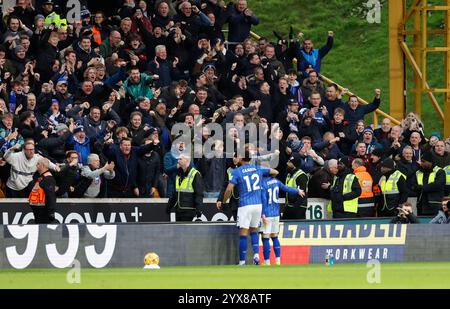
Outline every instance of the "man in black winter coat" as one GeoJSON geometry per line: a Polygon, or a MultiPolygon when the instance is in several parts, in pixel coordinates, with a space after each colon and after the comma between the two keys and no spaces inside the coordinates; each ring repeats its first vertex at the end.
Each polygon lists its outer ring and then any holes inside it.
{"type": "Polygon", "coordinates": [[[359,120],[364,119],[365,115],[374,111],[380,107],[381,101],[381,89],[375,89],[375,98],[372,103],[367,105],[363,105],[359,104],[358,98],[355,96],[351,96],[348,103],[344,105],[345,115],[345,119],[349,121],[350,126],[354,127],[359,120]]]}
{"type": "Polygon", "coordinates": [[[73,150],[67,152],[65,161],[61,168],[60,172],[58,172],[55,176],[58,185],[56,188],[56,197],[68,197],[73,192],[76,185],[79,179],[80,171],[78,163],[79,158],[77,152],[73,150]]]}
{"type": "MultiPolygon", "coordinates": [[[[153,197],[155,192],[158,187],[159,178],[161,174],[160,166],[161,164],[161,158],[159,154],[155,150],[151,150],[142,156],[138,158],[138,179],[137,179],[139,191],[139,197],[144,198],[148,198],[153,197]]],[[[143,140],[143,145],[147,145],[153,143],[153,141],[150,137],[143,140]]]]}
{"type": "Polygon", "coordinates": [[[140,195],[137,179],[138,171],[138,159],[147,153],[152,150],[158,151],[160,145],[159,141],[156,140],[152,143],[137,147],[131,145],[131,138],[124,138],[120,141],[120,145],[115,145],[112,138],[105,142],[104,152],[108,159],[115,162],[115,171],[116,175],[115,178],[109,181],[108,192],[108,196],[113,198],[120,197],[126,198],[137,197],[140,195]]]}
{"type": "Polygon", "coordinates": [[[55,59],[58,59],[59,51],[57,47],[59,40],[57,32],[52,32],[47,35],[43,37],[48,37],[47,41],[39,48],[36,61],[36,72],[40,74],[40,79],[44,81],[50,80],[53,75],[52,68],[53,63],[55,59]]]}
{"type": "MultiPolygon", "coordinates": [[[[55,129],[56,134],[40,140],[37,146],[44,156],[56,162],[61,163],[65,160],[65,146],[66,142],[70,136],[71,132],[68,127],[64,124],[58,124],[55,129]]],[[[73,125],[72,130],[73,132],[73,125]]]]}
{"type": "Polygon", "coordinates": [[[429,215],[436,216],[441,208],[441,204],[444,194],[446,179],[446,174],[444,170],[433,164],[433,158],[431,152],[424,152],[419,163],[420,167],[416,174],[415,182],[413,188],[413,190],[418,192],[418,196],[417,207],[419,215],[429,215]]]}

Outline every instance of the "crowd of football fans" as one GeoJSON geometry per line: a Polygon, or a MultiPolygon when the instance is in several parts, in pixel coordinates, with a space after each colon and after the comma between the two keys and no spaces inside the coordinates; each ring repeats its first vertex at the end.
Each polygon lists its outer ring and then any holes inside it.
{"type": "MultiPolygon", "coordinates": [[[[331,198],[333,179],[329,163],[337,159],[348,173],[355,173],[361,181],[362,192],[360,198],[367,202],[376,204],[377,196],[383,198],[378,184],[383,176],[385,184],[389,177],[381,172],[381,165],[402,173],[407,191],[401,198],[418,197],[431,193],[418,179],[421,158],[431,156],[433,167],[439,166],[444,173],[435,171],[434,176],[428,176],[428,183],[441,184],[440,198],[449,193],[450,142],[438,133],[425,137],[421,120],[412,113],[398,125],[394,126],[389,119],[383,119],[381,127],[375,128],[364,121],[365,116],[380,107],[381,91],[375,88],[373,103],[364,106],[352,95],[346,103],[346,88],[342,91],[335,85],[326,85],[320,78],[321,62],[333,46],[334,33],[329,31],[323,48],[315,48],[312,41],[291,32],[285,39],[278,35],[276,43],[264,38],[257,40],[250,38],[250,28],[260,22],[244,0],[227,3],[216,0],[125,0],[121,3],[109,2],[108,13],[90,10],[91,3],[82,0],[80,20],[71,23],[65,1],[40,0],[33,6],[29,0],[16,0],[16,6],[2,10],[0,53],[0,173],[2,194],[7,197],[27,197],[37,161],[42,155],[51,161],[50,168],[57,179],[57,197],[170,197],[174,194],[178,155],[187,149],[186,142],[173,143],[177,136],[171,133],[174,124],[184,123],[201,135],[193,133],[187,143],[200,139],[204,144],[212,134],[204,125],[210,123],[221,124],[225,138],[214,142],[214,153],[191,160],[202,175],[206,197],[218,197],[228,179],[227,170],[234,162],[224,155],[230,151],[223,145],[248,142],[249,131],[244,127],[251,122],[266,129],[268,138],[279,140],[279,152],[271,151],[270,143],[250,145],[256,157],[277,156],[279,177],[284,183],[298,169],[308,175],[308,197],[331,198]],[[226,24],[229,33],[222,31],[226,24]]],[[[376,215],[375,209],[366,216],[376,215]]]]}

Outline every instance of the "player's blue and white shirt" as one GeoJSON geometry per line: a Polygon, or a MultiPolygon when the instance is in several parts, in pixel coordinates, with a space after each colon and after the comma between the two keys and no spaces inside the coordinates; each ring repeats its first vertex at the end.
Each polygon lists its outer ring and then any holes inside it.
{"type": "Polygon", "coordinates": [[[279,191],[282,190],[289,193],[298,195],[298,189],[289,187],[285,185],[277,179],[272,177],[267,177],[263,179],[263,189],[262,193],[263,197],[263,210],[262,214],[268,217],[277,217],[280,215],[279,198],[279,191]]]}
{"type": "Polygon", "coordinates": [[[263,205],[262,196],[262,188],[263,178],[270,175],[270,169],[266,168],[253,164],[246,164],[237,168],[232,171],[231,176],[230,183],[231,183],[238,187],[240,199],[239,202],[239,207],[243,207],[253,205],[263,205]]]}

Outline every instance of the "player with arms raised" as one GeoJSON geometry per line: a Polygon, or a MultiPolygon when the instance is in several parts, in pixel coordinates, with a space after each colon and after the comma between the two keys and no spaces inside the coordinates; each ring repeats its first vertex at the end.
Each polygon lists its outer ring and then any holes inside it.
{"type": "Polygon", "coordinates": [[[262,167],[251,163],[251,158],[250,153],[246,149],[244,158],[239,159],[241,166],[233,170],[229,183],[225,191],[222,203],[225,204],[231,196],[234,186],[238,187],[240,199],[237,216],[237,225],[240,230],[240,235],[239,250],[240,260],[239,265],[245,265],[245,260],[247,248],[247,238],[250,231],[252,247],[254,254],[254,264],[259,266],[259,248],[258,229],[261,221],[263,198],[262,186],[263,178],[270,176],[275,177],[278,173],[276,170],[262,167]]]}

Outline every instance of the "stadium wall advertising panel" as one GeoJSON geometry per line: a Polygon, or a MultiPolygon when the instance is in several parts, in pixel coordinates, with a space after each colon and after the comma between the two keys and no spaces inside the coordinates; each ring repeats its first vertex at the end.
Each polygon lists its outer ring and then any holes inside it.
{"type": "MultiPolygon", "coordinates": [[[[167,199],[62,199],[58,199],[55,214],[56,220],[61,223],[114,223],[147,222],[175,222],[175,214],[169,215],[166,212],[167,199]]],[[[26,199],[7,199],[0,202],[0,225],[13,224],[28,224],[34,217],[26,199]]],[[[195,221],[211,222],[226,221],[234,220],[231,213],[219,212],[216,207],[214,199],[205,199],[204,204],[201,210],[203,216],[195,221]]]]}
{"type": "MultiPolygon", "coordinates": [[[[58,199],[57,203],[55,216],[59,223],[107,223],[152,222],[175,222],[175,214],[166,214],[166,206],[169,199],[58,199]]],[[[15,224],[26,224],[35,219],[26,199],[2,199],[0,202],[0,225],[15,224]]],[[[230,210],[218,211],[216,207],[216,199],[204,199],[204,203],[201,210],[202,214],[201,218],[196,218],[195,221],[212,222],[235,221],[230,210]]],[[[317,199],[313,198],[308,200],[308,205],[306,213],[306,219],[311,220],[327,220],[331,219],[331,215],[327,210],[328,201],[324,199],[317,199]]],[[[282,197],[279,202],[284,205],[284,200],[282,197]]],[[[416,200],[412,200],[414,206],[416,200]]]]}
{"type": "MultiPolygon", "coordinates": [[[[161,266],[184,265],[232,265],[237,263],[237,254],[238,240],[236,226],[232,223],[193,223],[191,224],[108,224],[102,225],[90,224],[38,225],[3,225],[0,231],[0,268],[62,268],[71,267],[76,259],[82,267],[102,268],[107,267],[142,267],[144,254],[151,251],[157,252],[161,260],[161,266]]],[[[284,223],[281,230],[282,264],[309,264],[324,263],[326,253],[334,253],[336,263],[360,263],[376,258],[381,262],[414,261],[448,261],[450,249],[450,230],[447,226],[425,225],[351,224],[322,224],[284,223]]]]}
{"type": "MultiPolygon", "coordinates": [[[[169,215],[165,212],[168,199],[58,199],[55,214],[56,219],[60,223],[118,223],[141,222],[175,222],[175,214],[169,215]]],[[[29,224],[34,217],[26,199],[6,199],[0,201],[0,225],[15,224],[29,224]]],[[[215,222],[234,221],[235,219],[230,210],[218,211],[216,207],[216,199],[204,199],[204,203],[201,210],[202,216],[194,221],[211,222],[215,222]]],[[[331,219],[326,209],[327,201],[322,199],[309,199],[308,204],[307,219],[314,220],[331,219]]],[[[284,203],[284,199],[280,199],[280,203],[284,203]]]]}
{"type": "Polygon", "coordinates": [[[106,267],[142,267],[145,254],[152,251],[157,252],[161,259],[161,265],[225,265],[234,264],[237,257],[237,241],[236,228],[233,223],[223,224],[108,224],[103,225],[89,224],[39,225],[4,225],[0,234],[0,268],[62,268],[71,267],[75,259],[79,262],[81,267],[101,268],[106,267]]]}
{"type": "Polygon", "coordinates": [[[288,264],[299,264],[299,255],[308,255],[301,260],[304,264],[313,263],[324,263],[326,254],[333,254],[335,258],[335,263],[352,263],[365,262],[372,259],[376,259],[382,262],[396,262],[404,260],[404,250],[408,225],[372,224],[342,224],[324,225],[320,224],[312,225],[307,225],[299,223],[283,223],[280,228],[280,241],[283,246],[283,263],[288,264]]]}

